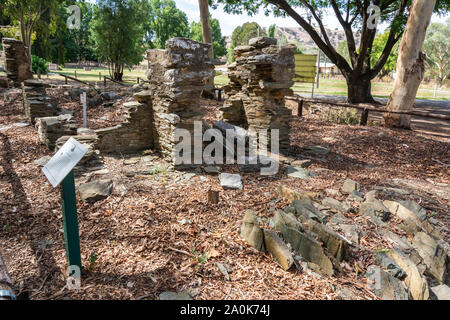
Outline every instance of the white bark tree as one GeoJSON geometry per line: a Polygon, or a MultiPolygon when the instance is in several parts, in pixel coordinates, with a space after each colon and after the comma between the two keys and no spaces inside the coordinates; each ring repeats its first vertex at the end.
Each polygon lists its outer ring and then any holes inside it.
{"type": "MultiPolygon", "coordinates": [[[[404,34],[400,45],[395,82],[393,91],[388,102],[387,109],[393,111],[409,111],[413,109],[416,95],[419,87],[424,77],[425,67],[425,57],[421,50],[436,2],[436,0],[415,0],[410,10],[410,14],[404,34]]],[[[410,129],[411,117],[410,115],[387,113],[384,116],[385,126],[399,128],[410,129]]]]}
{"type": "MultiPolygon", "coordinates": [[[[199,4],[201,23],[202,27],[203,43],[210,44],[211,46],[209,52],[209,57],[211,61],[214,56],[213,48],[212,33],[210,22],[209,9],[209,5],[208,0],[198,0],[199,4]]],[[[214,77],[206,79],[206,85],[214,87],[214,77]]],[[[213,93],[206,89],[203,93],[203,97],[209,97],[213,93]]]]}

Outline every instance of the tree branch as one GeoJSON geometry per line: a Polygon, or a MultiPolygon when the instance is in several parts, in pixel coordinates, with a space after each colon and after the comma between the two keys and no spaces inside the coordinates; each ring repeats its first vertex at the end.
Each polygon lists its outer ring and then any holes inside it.
{"type": "Polygon", "coordinates": [[[334,53],[331,49],[321,38],[314,28],[305,20],[284,0],[268,0],[268,2],[276,6],[280,9],[284,11],[290,16],[310,35],[313,40],[317,45],[327,56],[343,73],[351,73],[352,69],[344,57],[343,57],[334,50],[334,53]]]}

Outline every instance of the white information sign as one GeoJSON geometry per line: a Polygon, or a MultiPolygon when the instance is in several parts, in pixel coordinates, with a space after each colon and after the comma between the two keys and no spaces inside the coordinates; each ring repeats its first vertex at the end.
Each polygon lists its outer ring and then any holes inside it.
{"type": "Polygon", "coordinates": [[[87,147],[86,147],[73,138],[70,138],[57,152],[42,169],[47,178],[54,188],[58,186],[62,181],[70,172],[88,151],[87,147]]]}

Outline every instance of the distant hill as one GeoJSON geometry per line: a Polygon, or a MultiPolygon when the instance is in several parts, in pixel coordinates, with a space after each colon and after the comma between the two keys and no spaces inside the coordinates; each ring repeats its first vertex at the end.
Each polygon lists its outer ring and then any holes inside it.
{"type": "MultiPolygon", "coordinates": [[[[276,29],[276,35],[279,40],[285,38],[289,42],[297,42],[300,48],[306,53],[316,53],[317,47],[315,43],[304,29],[300,27],[280,27],[276,29]]],[[[334,47],[337,48],[339,42],[346,40],[345,33],[343,30],[335,29],[326,29],[329,38],[334,47]]],[[[227,43],[227,47],[229,47],[231,43],[231,35],[226,38],[227,43]]],[[[359,36],[356,36],[356,44],[359,45],[359,36]]],[[[321,34],[319,29],[316,28],[319,34],[321,34]]]]}

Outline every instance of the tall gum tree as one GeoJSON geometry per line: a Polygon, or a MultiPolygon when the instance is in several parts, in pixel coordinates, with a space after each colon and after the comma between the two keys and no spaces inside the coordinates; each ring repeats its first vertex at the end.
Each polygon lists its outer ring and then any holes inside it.
{"type": "MultiPolygon", "coordinates": [[[[381,71],[396,43],[400,40],[408,17],[412,0],[331,0],[327,1],[319,0],[213,0],[213,7],[223,3],[225,12],[238,14],[246,11],[249,15],[256,14],[261,8],[267,15],[271,12],[278,16],[290,16],[305,30],[320,49],[341,71],[346,80],[348,88],[348,100],[353,103],[374,102],[371,92],[371,82],[381,71]],[[326,15],[324,10],[331,10],[336,16],[345,33],[350,59],[349,63],[336,49],[331,42],[322,18],[326,15]],[[383,51],[378,60],[372,66],[371,59],[372,47],[377,31],[373,26],[373,16],[369,8],[373,4],[380,8],[380,21],[388,25],[389,34],[383,51]],[[356,31],[360,34],[360,43],[357,47],[356,31]],[[308,16],[312,17],[309,21],[308,16]]],[[[443,12],[450,7],[449,0],[439,0],[435,11],[443,12]]]]}
{"type": "MultiPolygon", "coordinates": [[[[388,111],[409,111],[413,109],[415,98],[419,87],[424,77],[425,69],[425,56],[421,51],[424,40],[425,40],[426,32],[431,20],[432,13],[436,4],[436,0],[415,0],[410,11],[410,16],[407,23],[406,30],[403,36],[400,46],[393,92],[390,96],[387,107],[388,111]]],[[[384,118],[385,126],[410,129],[411,116],[403,114],[385,113],[384,118]]]]}

